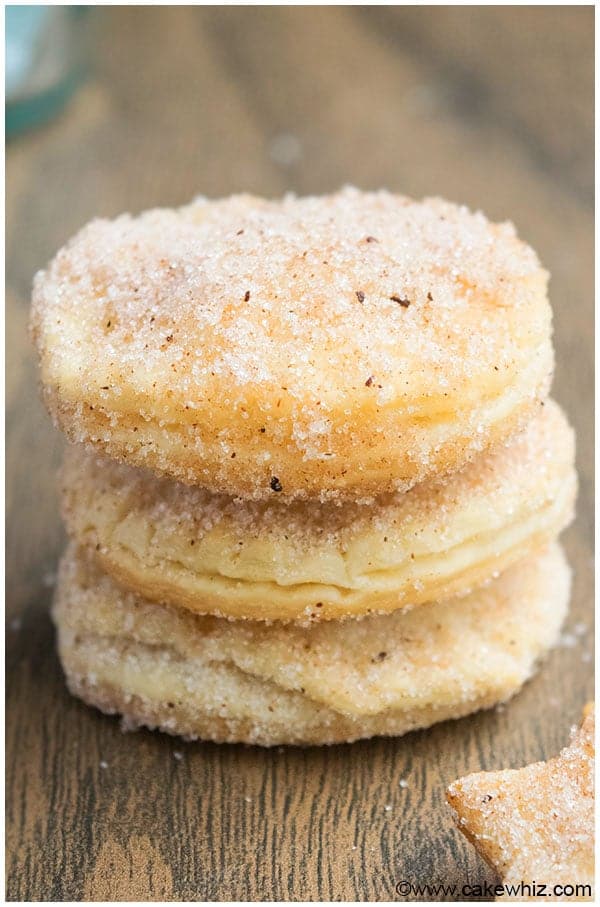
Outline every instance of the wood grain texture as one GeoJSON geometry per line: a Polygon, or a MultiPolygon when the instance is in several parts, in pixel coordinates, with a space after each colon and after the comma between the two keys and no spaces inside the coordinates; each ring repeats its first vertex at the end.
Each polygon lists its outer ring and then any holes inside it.
{"type": "Polygon", "coordinates": [[[7,793],[8,897],[13,900],[396,899],[396,882],[476,884],[492,875],[454,829],[442,795],[446,784],[465,772],[519,765],[557,752],[592,691],[592,494],[593,14],[590,8],[538,7],[361,8],[103,7],[90,17],[90,78],[63,114],[47,126],[11,141],[7,153],[7,530],[7,793]],[[329,191],[347,181],[367,188],[384,186],[413,195],[438,194],[481,208],[495,219],[511,218],[551,271],[558,361],[554,391],[576,426],[581,487],[577,521],[565,537],[575,576],[570,628],[582,621],[587,630],[554,653],[537,678],[508,707],[398,739],[327,748],[272,750],[184,743],[147,732],[123,736],[116,721],[85,708],[67,694],[56,657],[48,609],[55,566],[64,541],[59,519],[55,475],[62,444],[41,407],[26,326],[31,278],[65,240],[90,217],[184,202],[198,192],[213,196],[244,190],[270,195],[329,191]]]}

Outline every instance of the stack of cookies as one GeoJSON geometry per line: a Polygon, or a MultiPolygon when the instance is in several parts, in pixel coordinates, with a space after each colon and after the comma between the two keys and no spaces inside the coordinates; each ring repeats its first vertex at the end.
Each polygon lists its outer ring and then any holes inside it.
{"type": "Polygon", "coordinates": [[[327,197],[270,201],[244,196],[93,222],[80,232],[35,279],[32,322],[47,407],[71,442],[63,472],[63,514],[71,541],[61,565],[54,609],[61,658],[72,693],[132,726],[145,725],[188,737],[264,744],[338,742],[381,734],[397,735],[504,701],[517,691],[557,640],[569,601],[569,569],[555,539],[571,518],[576,486],[572,432],[559,407],[547,397],[554,365],[546,273],[510,224],[493,225],[481,214],[433,198],[417,203],[405,197],[347,189],[327,197]]]}

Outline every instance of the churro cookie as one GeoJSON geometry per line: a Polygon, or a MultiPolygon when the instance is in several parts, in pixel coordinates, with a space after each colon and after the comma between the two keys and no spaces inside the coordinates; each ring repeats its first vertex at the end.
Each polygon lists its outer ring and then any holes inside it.
{"type": "Polygon", "coordinates": [[[447,797],[456,814],[458,828],[476,847],[487,862],[501,874],[504,885],[503,899],[547,901],[592,900],[594,881],[594,765],[595,761],[594,706],[590,702],[585,710],[581,727],[572,731],[570,744],[555,758],[519,769],[476,773],[457,780],[448,788],[447,797]]]}
{"type": "Polygon", "coordinates": [[[197,612],[252,619],[319,620],[383,612],[463,593],[555,537],[572,516],[575,487],[573,434],[558,405],[549,400],[521,433],[487,451],[448,478],[427,480],[407,493],[391,495],[372,506],[314,502],[245,502],[155,477],[150,472],[114,462],[74,446],[68,452],[63,474],[63,513],[67,528],[78,544],[93,549],[105,570],[127,587],[151,599],[183,606],[197,612]]]}
{"type": "Polygon", "coordinates": [[[87,442],[112,457],[215,492],[255,499],[314,497],[368,498],[406,489],[432,475],[456,470],[493,442],[501,441],[523,424],[547,392],[552,370],[551,315],[546,293],[547,274],[510,224],[491,224],[483,215],[438,199],[416,202],[399,195],[346,189],[331,196],[266,201],[246,195],[213,202],[202,198],[187,207],[91,222],[34,279],[32,328],[39,352],[45,400],[56,421],[72,440],[87,442]]]}
{"type": "Polygon", "coordinates": [[[285,743],[331,743],[378,735],[396,735],[489,706],[511,697],[531,675],[539,658],[556,642],[567,607],[570,571],[557,544],[512,567],[489,585],[453,604],[430,604],[411,611],[353,621],[322,623],[305,627],[196,616],[184,610],[150,603],[133,593],[127,593],[99,569],[92,557],[71,547],[62,560],[53,614],[58,628],[60,654],[71,690],[85,701],[107,712],[122,714],[129,725],[148,725],[173,733],[219,741],[241,741],[266,745],[285,743]]]}

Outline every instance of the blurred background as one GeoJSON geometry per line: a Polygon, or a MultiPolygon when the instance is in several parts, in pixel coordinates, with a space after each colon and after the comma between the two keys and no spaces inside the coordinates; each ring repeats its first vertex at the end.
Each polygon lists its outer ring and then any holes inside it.
{"type": "MultiPolygon", "coordinates": [[[[555,316],[557,367],[554,392],[576,426],[581,486],[577,524],[567,533],[567,549],[575,567],[574,618],[591,629],[592,573],[593,275],[593,8],[577,6],[247,7],[40,7],[26,19],[7,10],[7,520],[7,579],[9,630],[8,812],[11,891],[27,899],[99,897],[109,866],[98,825],[88,828],[86,807],[70,801],[73,772],[88,779],[98,810],[103,801],[94,769],[111,728],[67,697],[55,656],[47,611],[61,539],[55,475],[61,443],[41,407],[26,326],[32,276],[91,217],[184,203],[199,193],[214,197],[240,191],[276,196],[286,191],[321,194],[348,182],[363,188],[387,188],[418,197],[437,194],[485,211],[494,220],[512,219],[552,274],[550,290],[555,316]]],[[[592,687],[592,670],[579,647],[588,637],[581,631],[575,643],[554,655],[553,667],[514,701],[505,737],[490,737],[497,759],[530,761],[558,750],[592,687]],[[535,718],[543,703],[546,720],[535,718]]],[[[265,897],[395,898],[389,866],[404,858],[376,815],[355,837],[360,849],[316,846],[305,858],[302,887],[280,877],[275,861],[262,867],[265,897]]],[[[221,870],[219,885],[184,861],[173,890],[188,897],[251,896],[240,880],[251,860],[261,860],[251,843],[235,845],[238,873],[221,870]]],[[[434,805],[427,824],[415,813],[420,830],[409,864],[457,872],[457,860],[436,845],[452,833],[435,825],[442,813],[433,764],[428,770],[434,805]]],[[[384,777],[392,759],[412,758],[402,743],[378,741],[353,750],[384,777]]],[[[209,787],[227,759],[246,778],[253,769],[232,755],[207,756],[194,775],[209,787]]],[[[249,829],[265,841],[278,825],[267,807],[249,829]]],[[[442,728],[427,736],[423,752],[455,752],[442,728]]],[[[454,851],[477,879],[482,870],[470,849],[455,840],[454,851]]],[[[121,802],[125,836],[139,821],[121,802]]],[[[212,808],[226,828],[228,805],[217,798],[212,808]]],[[[287,755],[299,779],[309,757],[287,755]]],[[[140,735],[147,752],[158,754],[164,742],[140,735]]],[[[306,826],[306,835],[321,833],[316,812],[306,826]]],[[[349,777],[341,755],[334,775],[349,777]]],[[[114,829],[120,818],[105,805],[114,829]]],[[[467,727],[487,728],[485,716],[467,727]]],[[[119,739],[111,744],[125,761],[119,739]]],[[[335,760],[332,752],[309,758],[335,760]]],[[[270,763],[276,782],[280,764],[270,763]]],[[[474,749],[473,769],[482,765],[474,749]]],[[[149,778],[137,771],[144,789],[149,778]]]]}

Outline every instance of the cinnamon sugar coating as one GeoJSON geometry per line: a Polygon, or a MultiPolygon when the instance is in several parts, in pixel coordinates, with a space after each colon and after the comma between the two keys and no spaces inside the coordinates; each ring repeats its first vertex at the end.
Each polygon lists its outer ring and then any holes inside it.
{"type": "Polygon", "coordinates": [[[91,556],[70,547],[61,563],[54,607],[61,658],[72,692],[105,711],[120,713],[131,727],[142,723],[172,733],[220,741],[269,745],[283,743],[333,743],[383,734],[395,735],[491,706],[512,696],[535,670],[538,660],[556,643],[569,599],[569,569],[558,546],[554,545],[511,568],[492,583],[447,607],[446,603],[429,604],[411,611],[340,622],[326,622],[305,627],[201,617],[181,609],[155,604],[123,589],[99,569],[91,556]]]}
{"type": "Polygon", "coordinates": [[[385,192],[367,193],[348,188],[330,196],[267,201],[245,195],[212,202],[200,198],[187,207],[91,222],[35,278],[32,321],[48,408],[67,435],[115,458],[217,492],[258,500],[273,498],[369,498],[407,488],[433,474],[457,469],[492,442],[502,440],[524,423],[548,389],[552,370],[551,316],[546,294],[547,276],[532,250],[518,239],[511,224],[493,225],[482,215],[434,198],[419,202],[385,192]]]}

